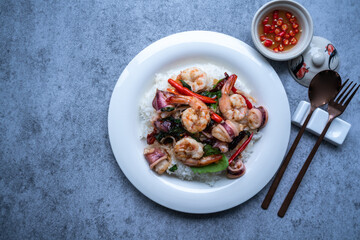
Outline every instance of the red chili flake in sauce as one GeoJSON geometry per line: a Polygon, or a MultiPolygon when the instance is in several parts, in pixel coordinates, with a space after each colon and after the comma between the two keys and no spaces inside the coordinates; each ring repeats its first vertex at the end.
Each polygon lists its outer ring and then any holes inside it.
{"type": "Polygon", "coordinates": [[[296,17],[290,12],[282,10],[277,10],[268,13],[262,20],[258,28],[260,40],[264,46],[275,52],[279,52],[286,51],[290,49],[296,45],[301,35],[302,30],[300,25],[297,21],[296,17]]]}

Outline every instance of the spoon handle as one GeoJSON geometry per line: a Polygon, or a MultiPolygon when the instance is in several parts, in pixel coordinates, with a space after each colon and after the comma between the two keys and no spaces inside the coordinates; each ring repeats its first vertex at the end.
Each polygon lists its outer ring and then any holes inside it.
{"type": "Polygon", "coordinates": [[[265,211],[268,208],[273,197],[281,180],[288,165],[297,146],[301,138],[310,119],[315,109],[315,107],[311,106],[310,111],[305,121],[297,135],[289,151],[284,159],[280,168],[264,200],[261,206],[265,211]]]}
{"type": "Polygon", "coordinates": [[[303,166],[297,176],[294,182],[279,210],[278,212],[278,216],[283,218],[285,214],[297,190],[309,166],[319,147],[331,123],[334,118],[330,117],[325,127],[314,146],[303,166]]]}

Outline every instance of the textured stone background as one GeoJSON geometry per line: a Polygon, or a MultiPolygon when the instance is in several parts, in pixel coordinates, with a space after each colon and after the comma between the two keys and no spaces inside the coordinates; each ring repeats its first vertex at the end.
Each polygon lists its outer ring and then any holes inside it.
{"type": "MultiPolygon", "coordinates": [[[[253,46],[250,34],[250,26],[253,14],[265,1],[197,1],[21,1],[0,1],[0,222],[0,239],[19,239],[28,238],[41,239],[60,238],[74,239],[91,238],[158,239],[163,238],[174,239],[266,239],[312,238],[321,239],[352,239],[360,236],[360,160],[359,136],[360,132],[360,93],[341,117],[354,125],[342,147],[335,147],[327,143],[322,144],[294,199],[285,218],[279,219],[276,214],[279,207],[316,138],[308,133],[304,135],[272,204],[267,212],[259,208],[269,186],[265,188],[249,201],[235,208],[215,214],[203,215],[192,215],[171,211],[149,200],[133,187],[119,168],[110,148],[107,130],[107,110],[112,91],[119,76],[130,60],[140,51],[152,42],[173,33],[189,30],[208,30],[220,32],[233,36],[253,46]]],[[[359,74],[360,2],[356,0],[348,1],[307,1],[300,1],[309,11],[313,18],[315,35],[323,36],[331,40],[338,49],[342,61],[340,72],[342,76],[360,82],[359,74]]],[[[292,80],[287,71],[286,63],[271,62],[283,82],[293,112],[299,101],[307,99],[307,90],[292,80]]],[[[291,142],[299,129],[292,126],[291,142]]]]}

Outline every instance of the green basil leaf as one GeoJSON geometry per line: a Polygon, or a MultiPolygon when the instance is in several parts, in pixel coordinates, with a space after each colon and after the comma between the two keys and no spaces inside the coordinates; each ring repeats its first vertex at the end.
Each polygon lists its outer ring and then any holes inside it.
{"type": "Polygon", "coordinates": [[[162,121],[167,121],[171,122],[171,127],[169,131],[168,132],[164,132],[160,131],[159,133],[155,135],[156,140],[159,142],[164,138],[168,136],[172,136],[176,138],[177,140],[183,136],[185,132],[186,132],[181,123],[181,120],[173,117],[168,117],[161,120],[162,121]]]}
{"type": "Polygon", "coordinates": [[[219,161],[218,163],[213,163],[209,165],[202,167],[191,167],[192,171],[195,173],[204,173],[217,172],[225,170],[228,166],[228,160],[226,156],[224,154],[223,156],[219,161]]]}
{"type": "Polygon", "coordinates": [[[174,172],[178,169],[177,165],[175,163],[169,170],[169,171],[174,172]]]}
{"type": "Polygon", "coordinates": [[[201,93],[200,94],[204,96],[206,96],[212,98],[217,97],[216,99],[216,103],[208,104],[207,104],[211,109],[212,110],[215,112],[217,112],[218,104],[220,97],[221,99],[222,93],[221,95],[221,90],[213,92],[205,91],[201,93]]]}
{"type": "Polygon", "coordinates": [[[205,91],[201,93],[200,94],[204,96],[211,97],[209,98],[217,97],[217,99],[221,98],[221,90],[213,92],[205,91]]]}
{"type": "Polygon", "coordinates": [[[191,86],[187,84],[184,80],[180,80],[183,86],[183,87],[187,88],[192,91],[191,86]]]}
{"type": "Polygon", "coordinates": [[[218,107],[218,102],[215,103],[213,103],[208,106],[212,109],[210,110],[213,110],[215,113],[218,107]]]}
{"type": "Polygon", "coordinates": [[[221,152],[218,148],[214,148],[210,145],[206,144],[203,148],[204,152],[204,157],[211,155],[220,154],[221,154],[221,152]]]}

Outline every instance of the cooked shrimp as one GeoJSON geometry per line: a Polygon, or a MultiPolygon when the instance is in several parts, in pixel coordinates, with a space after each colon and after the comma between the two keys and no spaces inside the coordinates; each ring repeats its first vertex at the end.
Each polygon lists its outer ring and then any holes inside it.
{"type": "Polygon", "coordinates": [[[224,142],[232,142],[232,141],[235,137],[239,135],[239,134],[244,128],[244,126],[235,122],[228,120],[225,121],[215,126],[212,130],[212,135],[217,139],[224,142]]]}
{"type": "Polygon", "coordinates": [[[203,102],[195,97],[190,96],[179,95],[171,97],[170,97],[168,101],[169,103],[178,104],[183,104],[191,106],[188,108],[183,112],[181,117],[182,123],[184,127],[187,131],[191,133],[195,133],[200,132],[205,129],[207,125],[210,121],[210,111],[204,102],[203,102]]]}
{"type": "Polygon", "coordinates": [[[191,90],[195,92],[198,92],[205,89],[207,85],[208,81],[208,79],[207,74],[200,69],[195,67],[191,67],[193,68],[189,68],[182,71],[180,73],[177,77],[177,80],[182,80],[184,81],[191,86],[191,90]]]}
{"type": "Polygon", "coordinates": [[[175,145],[174,150],[176,158],[183,162],[185,165],[190,166],[196,167],[205,166],[218,161],[222,158],[222,155],[220,154],[203,157],[204,153],[203,148],[203,144],[190,137],[185,137],[177,142],[175,145]]]}
{"type": "Polygon", "coordinates": [[[200,159],[203,155],[204,153],[203,148],[203,144],[190,137],[185,137],[177,142],[174,147],[175,155],[179,160],[185,160],[189,158],[200,159]]]}
{"type": "Polygon", "coordinates": [[[226,119],[233,120],[238,122],[243,119],[246,115],[247,111],[247,105],[245,99],[239,94],[232,94],[230,97],[230,92],[235,83],[237,76],[235,75],[231,75],[222,88],[221,93],[222,91],[222,95],[219,101],[219,108],[221,112],[226,119]]]}

